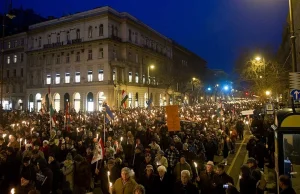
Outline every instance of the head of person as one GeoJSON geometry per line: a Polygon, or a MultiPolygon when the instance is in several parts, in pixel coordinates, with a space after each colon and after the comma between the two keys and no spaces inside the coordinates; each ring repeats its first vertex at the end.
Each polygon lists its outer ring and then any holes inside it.
{"type": "Polygon", "coordinates": [[[145,189],[143,185],[139,184],[138,186],[137,184],[133,191],[133,194],[145,194],[145,189]]]}
{"type": "Polygon", "coordinates": [[[256,164],[257,164],[255,159],[253,158],[248,158],[247,163],[248,167],[251,168],[256,166],[256,164]]]}
{"type": "Polygon", "coordinates": [[[150,162],[152,158],[151,159],[151,154],[149,153],[148,152],[145,156],[145,160],[148,164],[150,162]]]}
{"type": "Polygon", "coordinates": [[[186,163],[185,155],[184,157],[183,154],[180,158],[180,163],[182,164],[186,163]]]}
{"type": "Polygon", "coordinates": [[[126,182],[127,181],[130,179],[130,169],[127,167],[123,167],[125,168],[122,168],[121,172],[121,176],[122,180],[126,182]]]}
{"type": "Polygon", "coordinates": [[[291,181],[289,177],[285,175],[281,175],[279,178],[279,186],[282,190],[283,189],[287,188],[291,186],[291,181]]]}
{"type": "Polygon", "coordinates": [[[23,165],[26,167],[30,165],[30,157],[24,157],[23,161],[23,165]]]}
{"type": "Polygon", "coordinates": [[[225,171],[225,165],[223,164],[218,164],[217,167],[216,172],[218,175],[222,175],[225,171]]]}
{"type": "Polygon", "coordinates": [[[145,170],[146,174],[148,177],[152,175],[154,170],[152,165],[147,165],[145,170]]]}
{"type": "Polygon", "coordinates": [[[170,149],[173,150],[175,149],[175,144],[173,143],[170,144],[170,149]]]}
{"type": "Polygon", "coordinates": [[[157,169],[158,173],[161,178],[164,177],[164,176],[167,171],[166,167],[164,166],[159,166],[157,169]]]}
{"type": "Polygon", "coordinates": [[[183,185],[187,185],[188,181],[189,183],[190,177],[190,172],[187,170],[182,170],[181,173],[181,181],[183,185]]]}
{"type": "Polygon", "coordinates": [[[163,156],[164,156],[164,152],[161,150],[160,149],[157,153],[157,157],[160,158],[163,156]]]}
{"type": "Polygon", "coordinates": [[[206,165],[206,171],[210,173],[211,172],[212,172],[214,167],[214,163],[212,161],[208,161],[206,165]]]}
{"type": "Polygon", "coordinates": [[[240,169],[241,171],[241,176],[242,178],[246,178],[250,176],[250,167],[249,166],[245,164],[246,165],[242,165],[240,169]]]}

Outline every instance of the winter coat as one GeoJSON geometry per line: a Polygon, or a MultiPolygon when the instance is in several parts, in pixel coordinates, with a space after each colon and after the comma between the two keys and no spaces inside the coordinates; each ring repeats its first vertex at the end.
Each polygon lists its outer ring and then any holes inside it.
{"type": "Polygon", "coordinates": [[[200,188],[201,192],[201,193],[210,194],[214,193],[217,180],[216,173],[212,171],[210,174],[208,172],[204,171],[202,172],[201,172],[199,176],[200,178],[200,182],[197,181],[198,187],[200,188]]]}
{"type": "Polygon", "coordinates": [[[137,184],[134,179],[132,179],[130,178],[124,185],[121,178],[119,178],[119,180],[118,178],[114,184],[113,183],[112,194],[132,194],[134,189],[135,188],[137,184]]]}
{"type": "Polygon", "coordinates": [[[155,177],[154,187],[156,188],[156,193],[159,194],[165,194],[170,192],[170,188],[172,188],[172,185],[170,177],[166,173],[162,179],[158,176],[155,177]]]}
{"type": "Polygon", "coordinates": [[[195,185],[190,182],[189,181],[187,185],[183,185],[180,180],[179,182],[178,182],[175,184],[173,194],[199,194],[198,190],[195,185]]]}
{"type": "Polygon", "coordinates": [[[64,168],[63,166],[62,171],[65,177],[65,181],[69,182],[70,186],[70,189],[73,190],[74,182],[74,166],[73,161],[67,160],[64,163],[64,168]]]}

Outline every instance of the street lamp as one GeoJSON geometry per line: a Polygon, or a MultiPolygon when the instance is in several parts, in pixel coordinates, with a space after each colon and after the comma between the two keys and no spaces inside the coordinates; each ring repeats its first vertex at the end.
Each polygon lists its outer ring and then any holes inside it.
{"type": "Polygon", "coordinates": [[[261,61],[261,57],[258,56],[256,57],[255,58],[256,61],[261,61]]]}
{"type": "Polygon", "coordinates": [[[150,98],[149,90],[150,92],[150,87],[149,89],[150,83],[150,69],[154,69],[156,67],[153,65],[149,65],[147,69],[148,79],[148,102],[150,98]]]}
{"type": "Polygon", "coordinates": [[[268,96],[272,93],[270,91],[266,91],[266,95],[268,96]]]}

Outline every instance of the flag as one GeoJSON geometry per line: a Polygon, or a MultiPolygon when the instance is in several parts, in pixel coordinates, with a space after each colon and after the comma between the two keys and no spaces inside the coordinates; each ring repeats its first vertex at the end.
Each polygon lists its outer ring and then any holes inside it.
{"type": "Polygon", "coordinates": [[[123,105],[124,108],[126,108],[126,101],[128,98],[128,96],[126,92],[124,91],[126,90],[122,90],[122,96],[121,107],[123,105]]]}
{"type": "Polygon", "coordinates": [[[105,109],[105,122],[108,123],[114,119],[114,117],[108,105],[107,104],[103,104],[103,106],[105,109]]]}
{"type": "Polygon", "coordinates": [[[50,88],[50,84],[48,87],[48,94],[49,108],[50,122],[51,125],[49,126],[55,127],[55,121],[54,110],[52,104],[52,100],[50,88]]]}
{"type": "Polygon", "coordinates": [[[69,106],[69,102],[66,102],[65,112],[64,125],[66,130],[69,131],[70,130],[69,125],[70,125],[70,121],[69,106]]]}
{"type": "Polygon", "coordinates": [[[147,109],[150,110],[151,110],[152,101],[152,97],[150,97],[150,98],[147,102],[147,109]]]}
{"type": "Polygon", "coordinates": [[[92,164],[98,161],[103,159],[104,157],[104,151],[105,153],[104,146],[102,140],[102,138],[100,138],[98,143],[96,145],[94,149],[93,156],[91,163],[92,164]]]}

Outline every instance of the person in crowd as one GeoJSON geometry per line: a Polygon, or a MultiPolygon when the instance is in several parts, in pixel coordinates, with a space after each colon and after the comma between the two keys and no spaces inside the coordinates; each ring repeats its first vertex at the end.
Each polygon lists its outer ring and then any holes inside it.
{"type": "Polygon", "coordinates": [[[160,176],[156,176],[155,184],[156,192],[158,194],[164,194],[169,192],[172,185],[171,181],[168,174],[167,173],[167,169],[166,167],[161,165],[157,168],[158,174],[160,176]]]}
{"type": "Polygon", "coordinates": [[[281,189],[280,194],[296,194],[295,190],[292,187],[291,181],[289,177],[285,175],[281,175],[279,178],[279,186],[281,189]]]}
{"type": "Polygon", "coordinates": [[[134,189],[133,194],[146,194],[146,191],[143,185],[139,184],[140,185],[136,185],[136,187],[134,189]]]}
{"type": "Polygon", "coordinates": [[[197,188],[191,181],[191,176],[190,171],[186,170],[182,170],[184,171],[181,171],[181,177],[180,181],[179,181],[174,185],[174,189],[173,193],[176,194],[197,194],[199,193],[197,188]]]}
{"type": "Polygon", "coordinates": [[[236,124],[236,129],[238,134],[239,140],[243,140],[244,138],[244,124],[243,119],[244,118],[240,117],[236,124]]]}
{"type": "Polygon", "coordinates": [[[40,158],[37,162],[37,168],[38,170],[36,174],[36,186],[37,190],[41,192],[43,194],[50,194],[52,190],[53,178],[53,174],[50,168],[49,169],[46,160],[42,158],[40,158]]]}
{"type": "Polygon", "coordinates": [[[77,154],[74,158],[74,185],[73,194],[80,194],[85,192],[89,190],[91,185],[92,177],[91,169],[89,163],[85,160],[84,156],[83,158],[80,154],[77,154]]]}
{"type": "Polygon", "coordinates": [[[257,182],[255,178],[251,176],[251,171],[248,165],[244,165],[239,169],[241,170],[240,183],[239,182],[240,190],[240,194],[255,194],[256,192],[256,186],[257,182]]]}
{"type": "Polygon", "coordinates": [[[140,182],[145,188],[147,194],[154,194],[156,193],[155,182],[157,176],[158,175],[154,174],[154,170],[152,165],[147,165],[145,169],[145,173],[146,172],[144,176],[142,177],[141,178],[140,182]]]}
{"type": "Polygon", "coordinates": [[[53,174],[53,179],[52,190],[52,194],[57,194],[58,190],[61,186],[61,184],[63,181],[63,177],[64,175],[62,171],[60,171],[60,166],[58,162],[57,160],[56,162],[55,156],[52,152],[51,154],[50,152],[48,160],[48,165],[53,174]]]}
{"type": "Polygon", "coordinates": [[[168,163],[168,169],[167,167],[169,174],[173,174],[173,170],[179,159],[179,151],[175,148],[175,144],[174,143],[170,143],[170,148],[165,151],[165,155],[167,159],[168,163]]]}
{"type": "Polygon", "coordinates": [[[168,163],[167,159],[164,155],[164,152],[161,150],[160,149],[157,153],[157,154],[155,158],[154,163],[155,163],[157,167],[161,165],[166,166],[164,167],[168,168],[168,163]]]}
{"type": "Polygon", "coordinates": [[[124,167],[121,171],[121,178],[117,179],[115,183],[113,184],[112,189],[112,194],[132,194],[134,189],[135,188],[137,184],[135,180],[134,179],[130,177],[130,169],[126,167],[124,167]]]}
{"type": "Polygon", "coordinates": [[[176,179],[176,181],[179,181],[181,178],[181,171],[184,170],[188,170],[190,172],[190,176],[193,177],[193,175],[191,167],[186,161],[184,156],[182,155],[180,158],[179,162],[176,165],[174,171],[174,175],[176,179]]]}
{"type": "Polygon", "coordinates": [[[216,193],[221,194],[226,194],[226,190],[228,186],[225,185],[234,185],[233,178],[226,173],[225,170],[225,165],[223,164],[219,164],[217,165],[216,174],[216,193]]]}
{"type": "Polygon", "coordinates": [[[208,161],[206,165],[206,169],[202,172],[200,174],[196,179],[196,181],[198,185],[198,187],[201,191],[201,193],[204,193],[211,194],[215,192],[217,179],[217,175],[214,171],[214,164],[212,161],[208,161]]]}

